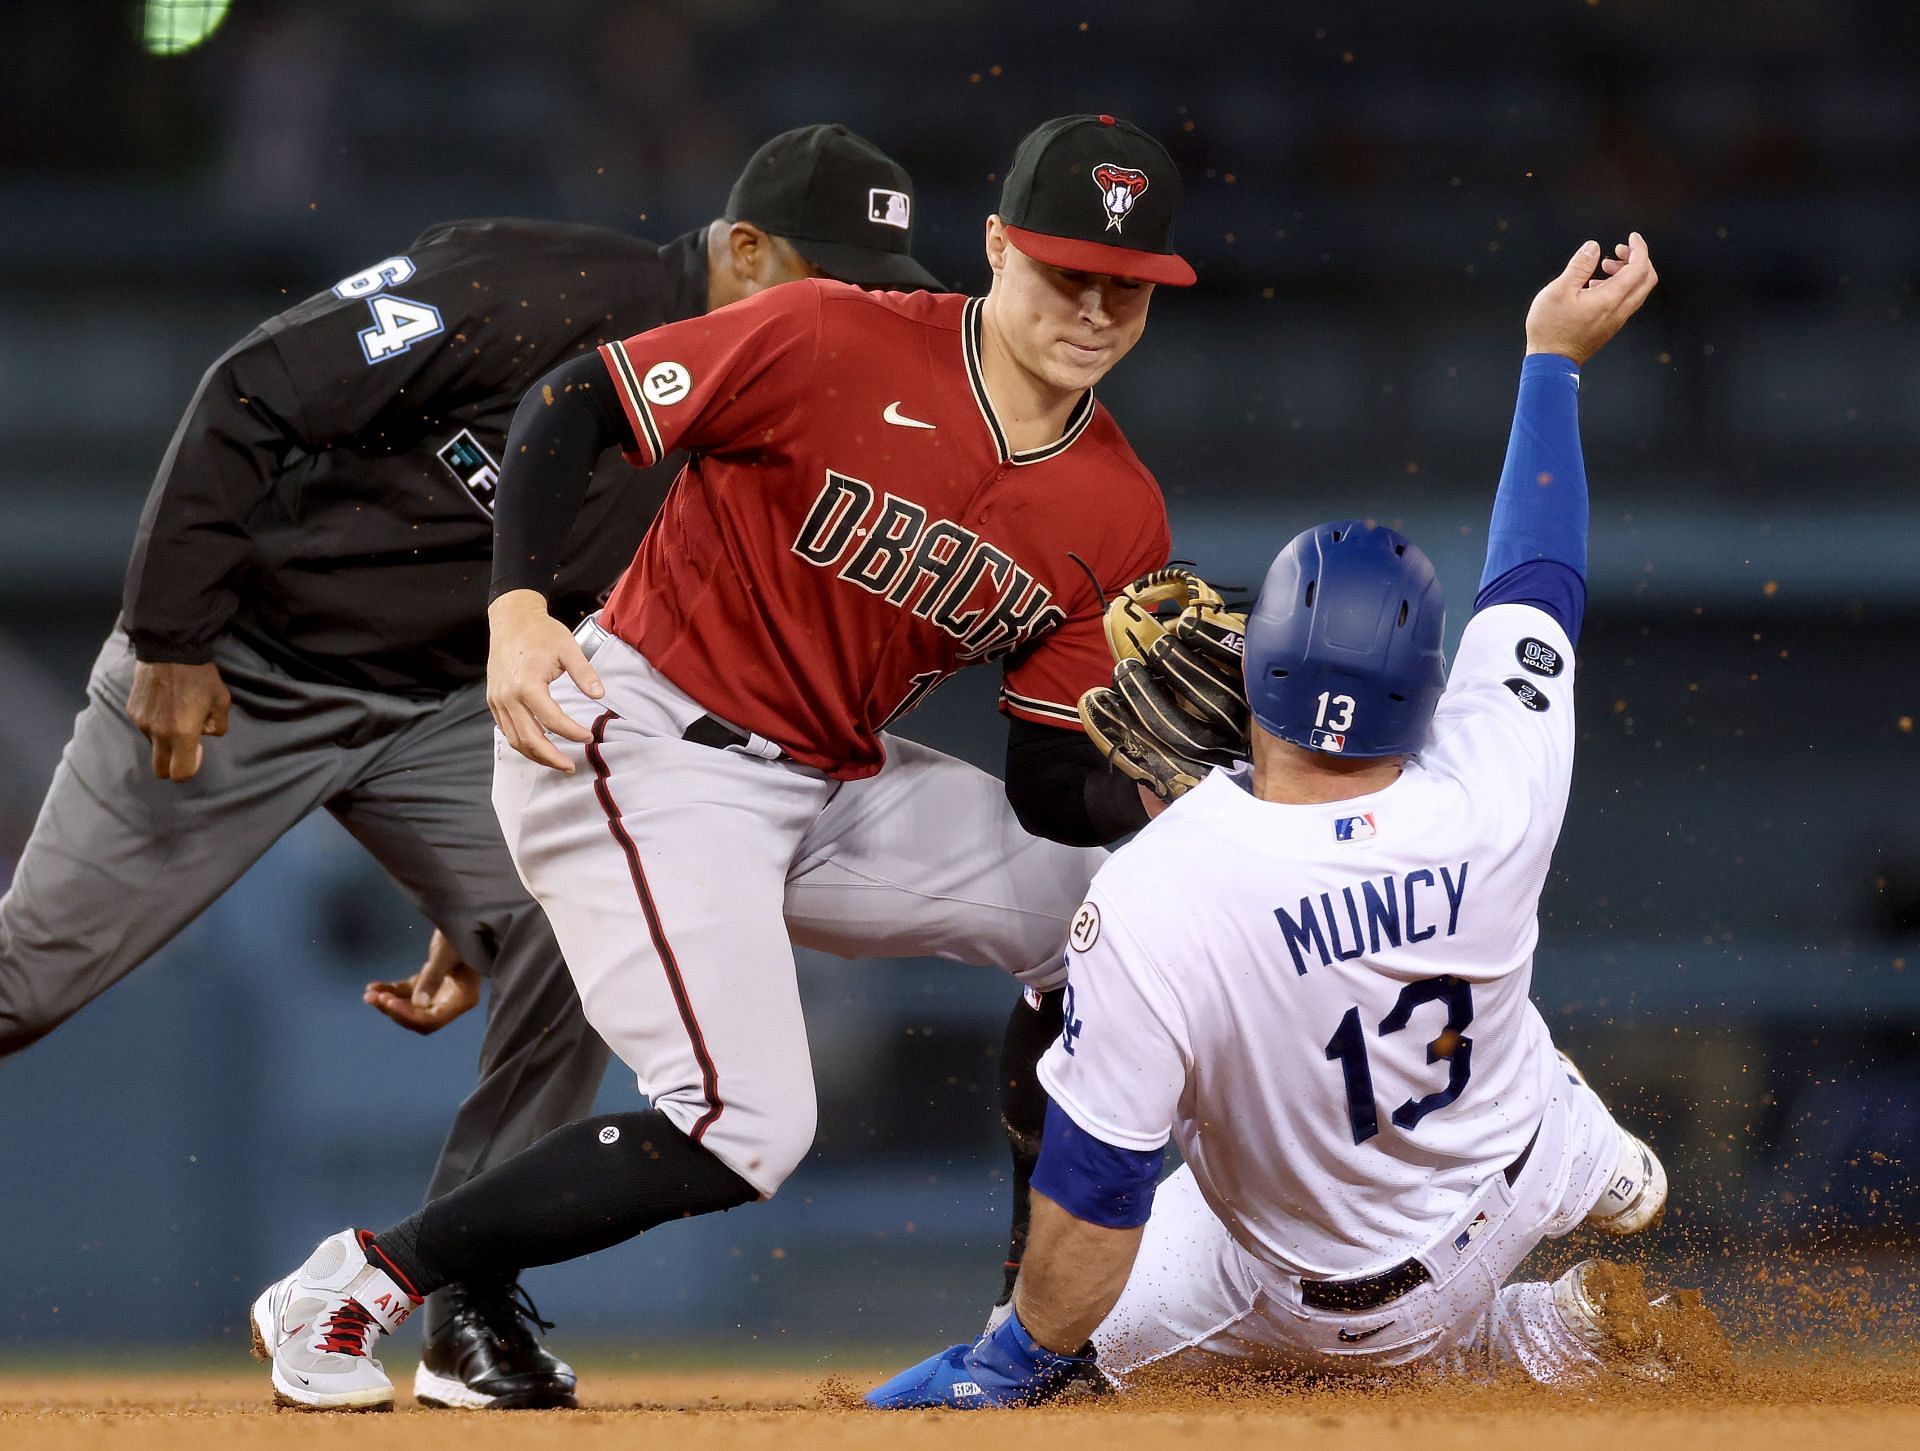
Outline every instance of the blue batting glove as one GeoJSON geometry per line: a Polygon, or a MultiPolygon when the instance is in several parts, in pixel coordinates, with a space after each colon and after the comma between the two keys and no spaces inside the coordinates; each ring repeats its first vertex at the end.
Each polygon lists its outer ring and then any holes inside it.
{"type": "Polygon", "coordinates": [[[882,1410],[935,1408],[984,1409],[1032,1405],[1053,1398],[1075,1380],[1099,1375],[1092,1356],[1063,1356],[1044,1349],[1033,1340],[1015,1313],[973,1345],[956,1345],[889,1380],[866,1395],[867,1405],[882,1410]]]}

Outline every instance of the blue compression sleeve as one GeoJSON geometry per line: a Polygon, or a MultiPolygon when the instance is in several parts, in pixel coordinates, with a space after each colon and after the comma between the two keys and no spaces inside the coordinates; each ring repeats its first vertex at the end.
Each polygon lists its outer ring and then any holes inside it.
{"type": "Polygon", "coordinates": [[[1506,601],[1531,603],[1553,615],[1576,641],[1585,602],[1589,500],[1578,429],[1578,365],[1558,355],[1534,354],[1524,359],[1514,424],[1490,522],[1487,557],[1475,610],[1506,601]]]}
{"type": "Polygon", "coordinates": [[[1085,1222],[1108,1228],[1135,1228],[1147,1222],[1165,1153],[1164,1146],[1149,1152],[1116,1147],[1092,1136],[1049,1098],[1041,1152],[1030,1186],[1085,1222]]]}
{"type": "Polygon", "coordinates": [[[1566,632],[1570,643],[1578,644],[1583,619],[1586,590],[1583,578],[1571,568],[1556,561],[1533,560],[1516,566],[1479,591],[1474,604],[1475,612],[1500,603],[1520,603],[1532,605],[1553,617],[1566,632]]]}

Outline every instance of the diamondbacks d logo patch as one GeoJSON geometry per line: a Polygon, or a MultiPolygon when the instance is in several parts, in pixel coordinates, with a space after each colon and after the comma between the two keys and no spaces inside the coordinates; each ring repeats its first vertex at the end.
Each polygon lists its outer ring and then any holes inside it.
{"type": "Polygon", "coordinates": [[[1100,190],[1107,219],[1107,229],[1118,231],[1140,195],[1148,188],[1148,178],[1143,171],[1104,162],[1093,169],[1092,176],[1100,190]]]}

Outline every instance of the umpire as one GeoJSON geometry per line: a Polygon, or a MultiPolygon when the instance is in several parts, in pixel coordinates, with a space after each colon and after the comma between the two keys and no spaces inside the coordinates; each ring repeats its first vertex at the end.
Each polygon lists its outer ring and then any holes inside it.
{"type": "MultiPolygon", "coordinates": [[[[151,957],[304,816],[323,806],[357,838],[437,928],[426,966],[410,981],[371,986],[367,1000],[404,1025],[430,1032],[476,1000],[478,973],[492,978],[477,1087],[459,1108],[427,1192],[431,1200],[591,1108],[608,1052],[587,1027],[549,924],[518,881],[491,808],[492,726],[484,695],[494,485],[510,419],[532,382],[595,345],[699,314],[783,282],[817,275],[904,291],[938,286],[911,257],[912,185],[903,168],[843,126],[790,130],[759,148],[733,187],[724,217],[662,246],[608,230],[512,218],[436,225],[406,249],[265,322],[208,370],[167,452],[141,517],[118,624],[95,661],[83,709],[0,910],[0,1058],[25,1048],[151,957]]],[[[534,1338],[536,1316],[511,1279],[451,1287],[431,1299],[417,1397],[431,1406],[572,1407],[575,1375],[534,1338]]],[[[632,556],[678,461],[641,478],[611,453],[600,460],[555,593],[554,613],[586,614],[632,556]]]]}

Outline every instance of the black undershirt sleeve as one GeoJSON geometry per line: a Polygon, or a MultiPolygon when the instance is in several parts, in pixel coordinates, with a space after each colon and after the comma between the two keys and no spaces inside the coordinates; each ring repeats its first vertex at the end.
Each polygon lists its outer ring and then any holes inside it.
{"type": "Polygon", "coordinates": [[[1103,846],[1143,827],[1149,819],[1135,782],[1110,766],[1083,733],[1010,717],[1005,776],[1007,797],[1022,827],[1034,835],[1072,846],[1103,846]]]}
{"type": "Polygon", "coordinates": [[[633,430],[620,406],[603,359],[595,352],[581,355],[550,371],[526,393],[515,413],[506,444],[495,501],[493,573],[489,599],[522,588],[550,594],[586,496],[596,462],[608,447],[634,450],[633,430]]]}

